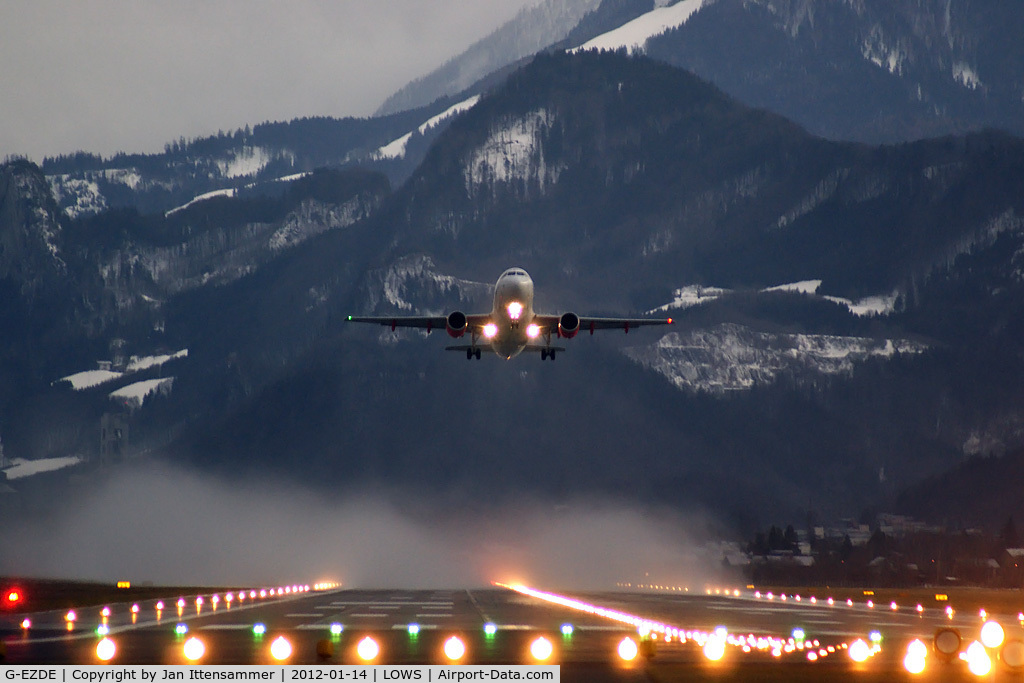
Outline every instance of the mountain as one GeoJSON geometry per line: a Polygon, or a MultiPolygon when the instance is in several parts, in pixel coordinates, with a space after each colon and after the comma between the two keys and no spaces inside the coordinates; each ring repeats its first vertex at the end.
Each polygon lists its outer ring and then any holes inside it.
{"type": "MultiPolygon", "coordinates": [[[[578,3],[552,20],[550,34],[536,30],[525,13],[433,73],[405,87],[386,101],[379,111],[391,112],[457,93],[480,93],[529,55],[543,50],[594,49],[638,51],[696,73],[746,104],[778,113],[827,138],[878,143],[898,142],[993,127],[1024,134],[1024,51],[1018,38],[1024,30],[1024,11],[1019,4],[985,0],[950,0],[922,3],[917,0],[827,0],[819,3],[808,0],[603,0],[599,5],[578,3]],[[507,49],[508,35],[529,35],[518,50],[507,49]],[[572,30],[565,29],[566,19],[585,10],[572,30]]],[[[535,10],[539,15],[553,10],[550,1],[535,10]]]]}
{"type": "MultiPolygon", "coordinates": [[[[971,438],[1021,447],[1024,295],[1024,140],[995,131],[883,146],[824,140],[778,115],[744,106],[711,84],[661,61],[617,53],[541,54],[435,132],[419,163],[398,187],[373,171],[323,170],[286,184],[278,194],[219,196],[170,213],[120,209],[74,220],[59,211],[40,170],[23,163],[7,168],[33,177],[32,192],[14,199],[49,209],[60,227],[69,273],[57,282],[90,282],[87,300],[122,304],[93,306],[98,324],[78,330],[76,359],[25,347],[34,383],[10,389],[0,428],[10,457],[41,457],[96,450],[94,431],[119,385],[175,377],[168,393],[153,395],[127,415],[133,452],[152,452],[211,471],[277,474],[326,491],[379,485],[427,490],[456,505],[475,505],[528,492],[560,499],[587,494],[711,512],[738,526],[755,524],[758,515],[790,516],[810,507],[825,515],[845,515],[894,500],[897,491],[958,464],[971,438]],[[346,314],[487,309],[495,276],[512,264],[527,268],[538,285],[538,310],[610,315],[667,310],[677,327],[575,339],[557,363],[474,361],[443,352],[444,336],[347,325],[346,314]],[[114,338],[125,355],[178,354],[165,368],[76,391],[59,380],[107,353],[114,338]],[[35,437],[59,419],[67,434],[48,440],[35,437]]],[[[23,230],[24,210],[0,228],[23,230]]],[[[24,276],[12,274],[3,283],[20,292],[24,276]]],[[[64,304],[77,312],[81,296],[64,304]]]]}
{"type": "Polygon", "coordinates": [[[561,40],[592,10],[597,7],[600,0],[544,0],[537,5],[523,9],[514,18],[486,37],[475,43],[464,52],[424,77],[415,80],[387,98],[376,111],[377,117],[428,105],[438,99],[458,95],[492,74],[561,40]]]}
{"type": "Polygon", "coordinates": [[[922,3],[915,0],[875,0],[810,2],[806,0],[720,0],[706,3],[687,23],[647,42],[647,55],[695,72],[747,104],[772,110],[796,121],[815,134],[835,139],[892,142],[993,127],[1024,134],[1024,48],[1018,38],[1024,30],[1024,7],[995,1],[955,0],[922,3]]]}

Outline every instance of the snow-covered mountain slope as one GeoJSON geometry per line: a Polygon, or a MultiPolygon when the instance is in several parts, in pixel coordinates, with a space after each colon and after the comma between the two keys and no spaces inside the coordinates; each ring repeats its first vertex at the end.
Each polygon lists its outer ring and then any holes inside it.
{"type": "Polygon", "coordinates": [[[449,107],[439,114],[432,117],[417,127],[415,131],[408,132],[376,150],[370,155],[371,159],[392,159],[403,158],[406,154],[407,146],[414,133],[423,136],[462,113],[472,108],[480,99],[480,95],[474,95],[449,107]]]}
{"type": "Polygon", "coordinates": [[[572,51],[595,50],[625,50],[631,54],[637,51],[643,51],[648,40],[685,24],[689,18],[703,6],[705,0],[682,0],[673,5],[655,8],[613,30],[595,37],[576,47],[572,51]]]}
{"type": "Polygon", "coordinates": [[[673,384],[681,389],[716,393],[748,389],[756,385],[769,383],[785,373],[807,380],[816,374],[825,375],[850,374],[857,363],[875,357],[888,358],[897,353],[922,353],[928,347],[908,340],[877,339],[810,334],[764,333],[734,323],[723,323],[710,328],[667,334],[654,344],[627,349],[626,354],[636,362],[661,374],[673,384]]]}
{"type": "Polygon", "coordinates": [[[509,22],[433,72],[407,85],[386,99],[375,114],[380,115],[402,111],[426,105],[442,97],[455,95],[465,90],[487,76],[564,38],[587,13],[597,8],[601,0],[544,0],[538,4],[524,9],[509,22]]]}

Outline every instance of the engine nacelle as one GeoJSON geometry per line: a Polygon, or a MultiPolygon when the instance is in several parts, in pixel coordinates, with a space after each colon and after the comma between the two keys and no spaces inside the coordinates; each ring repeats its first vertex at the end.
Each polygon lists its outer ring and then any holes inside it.
{"type": "Polygon", "coordinates": [[[446,323],[446,330],[449,335],[454,338],[458,338],[463,336],[467,329],[468,323],[466,315],[459,311],[455,311],[447,316],[446,323]]]}
{"type": "Polygon", "coordinates": [[[558,331],[558,336],[565,338],[572,338],[576,336],[580,328],[580,319],[575,313],[567,312],[562,315],[559,320],[558,331]]]}

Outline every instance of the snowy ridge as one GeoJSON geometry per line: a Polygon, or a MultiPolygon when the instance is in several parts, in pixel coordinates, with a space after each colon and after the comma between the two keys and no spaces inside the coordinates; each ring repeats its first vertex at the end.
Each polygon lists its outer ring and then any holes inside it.
{"type": "Polygon", "coordinates": [[[749,389],[758,384],[770,383],[785,372],[800,377],[814,374],[827,375],[848,374],[853,372],[856,364],[873,357],[889,358],[898,353],[921,353],[927,346],[906,340],[876,339],[827,335],[779,334],[756,332],[744,326],[724,322],[709,329],[694,330],[687,333],[669,333],[653,345],[626,349],[625,354],[636,362],[659,373],[680,389],[717,393],[749,389]]]}
{"type": "Polygon", "coordinates": [[[676,4],[665,7],[658,7],[613,30],[598,36],[571,50],[575,52],[590,50],[608,50],[612,51],[624,49],[631,54],[637,51],[643,51],[645,45],[648,40],[683,25],[697,11],[703,6],[705,0],[682,0],[676,4]]]}
{"type": "MultiPolygon", "coordinates": [[[[419,126],[415,131],[422,135],[451,118],[461,114],[475,106],[480,99],[480,95],[475,95],[450,107],[444,111],[432,117],[419,126]]],[[[410,132],[377,149],[370,157],[378,160],[403,158],[406,153],[407,145],[414,132],[410,132]]]]}
{"type": "Polygon", "coordinates": [[[507,122],[504,126],[492,131],[486,141],[471,153],[464,170],[464,177],[467,193],[472,197],[483,187],[493,189],[496,184],[520,181],[526,186],[535,184],[542,194],[548,185],[555,183],[562,170],[560,166],[548,166],[544,156],[543,135],[551,126],[553,118],[544,108],[530,113],[519,119],[507,122]]]}

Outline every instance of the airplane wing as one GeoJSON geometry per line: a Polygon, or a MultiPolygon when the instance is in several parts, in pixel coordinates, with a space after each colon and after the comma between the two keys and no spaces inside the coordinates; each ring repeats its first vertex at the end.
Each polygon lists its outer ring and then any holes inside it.
{"type": "MultiPolygon", "coordinates": [[[[397,327],[405,327],[426,329],[428,333],[434,329],[446,329],[447,316],[347,316],[347,321],[354,322],[369,323],[390,326],[393,332],[397,327]]],[[[467,327],[472,328],[480,328],[489,321],[489,316],[485,314],[466,315],[467,327]]]]}
{"type": "MultiPolygon", "coordinates": [[[[621,329],[628,333],[630,329],[645,326],[674,324],[672,318],[661,319],[639,318],[611,318],[579,316],[579,331],[589,331],[592,335],[596,330],[609,329],[621,329]]],[[[533,320],[544,332],[557,331],[561,317],[556,315],[536,315],[533,320]]]]}

